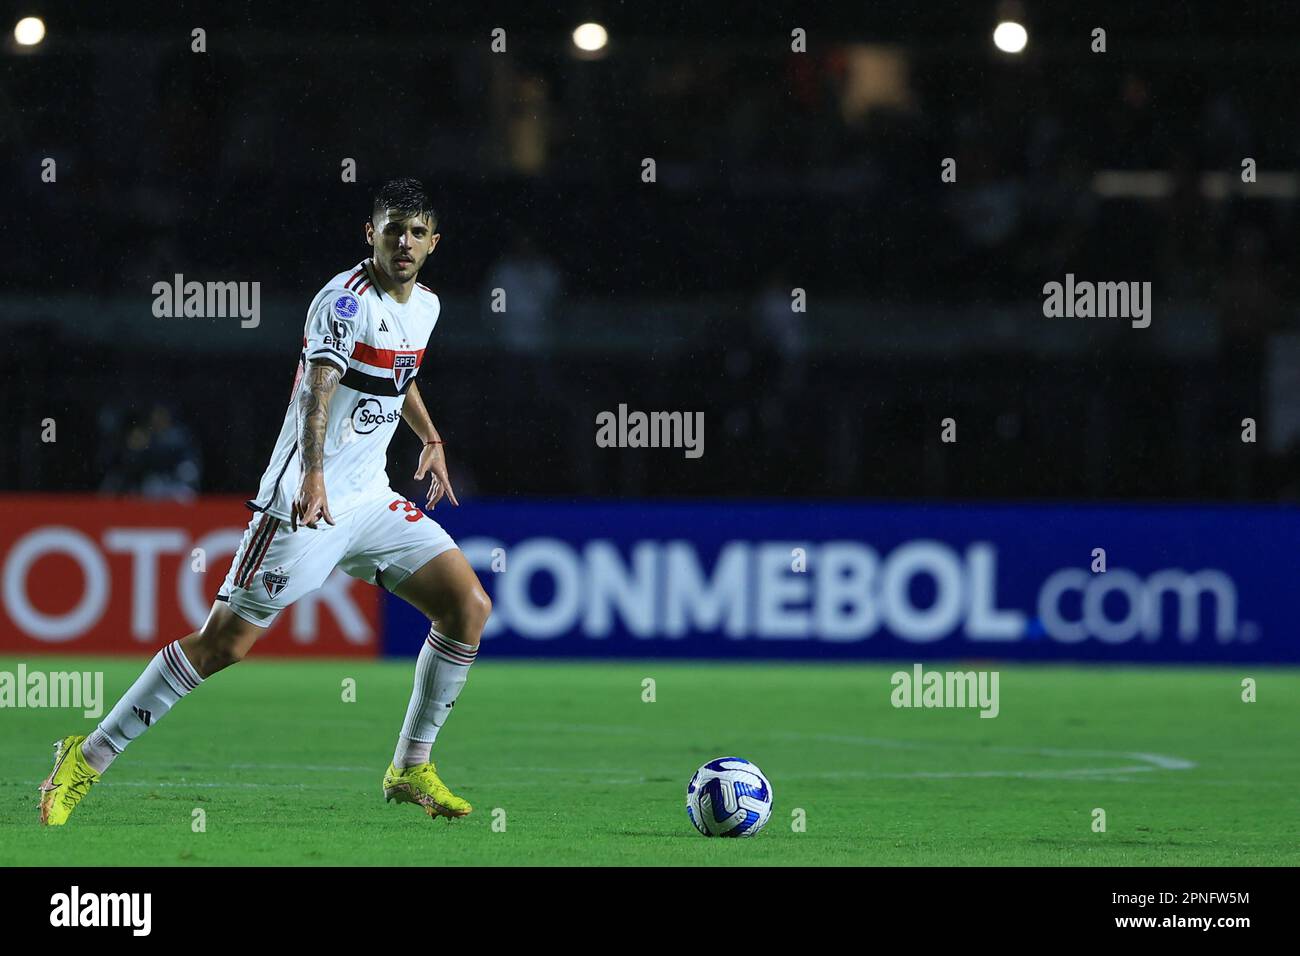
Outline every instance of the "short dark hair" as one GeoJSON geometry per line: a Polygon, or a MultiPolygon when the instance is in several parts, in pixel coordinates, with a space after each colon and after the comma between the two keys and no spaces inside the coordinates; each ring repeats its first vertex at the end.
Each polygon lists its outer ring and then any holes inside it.
{"type": "Polygon", "coordinates": [[[399,178],[386,182],[375,195],[372,210],[372,222],[379,215],[387,210],[396,210],[409,217],[415,215],[428,216],[433,231],[437,232],[438,218],[429,196],[421,182],[413,178],[399,178]]]}

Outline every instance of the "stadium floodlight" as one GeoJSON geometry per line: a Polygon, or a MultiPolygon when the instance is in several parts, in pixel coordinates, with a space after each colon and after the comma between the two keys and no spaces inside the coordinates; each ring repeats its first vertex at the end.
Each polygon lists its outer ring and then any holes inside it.
{"type": "Polygon", "coordinates": [[[40,44],[44,39],[46,31],[44,22],[39,17],[25,17],[18,21],[14,28],[13,37],[16,44],[26,47],[33,47],[40,44]]]}
{"type": "Polygon", "coordinates": [[[1003,52],[1013,54],[1020,54],[1027,45],[1028,35],[1026,28],[1020,23],[1013,21],[1003,21],[998,24],[993,33],[993,41],[996,47],[1003,52]]]}
{"type": "Polygon", "coordinates": [[[608,42],[608,32],[600,23],[588,22],[580,25],[573,30],[572,39],[576,48],[584,53],[593,54],[603,50],[608,42]]]}

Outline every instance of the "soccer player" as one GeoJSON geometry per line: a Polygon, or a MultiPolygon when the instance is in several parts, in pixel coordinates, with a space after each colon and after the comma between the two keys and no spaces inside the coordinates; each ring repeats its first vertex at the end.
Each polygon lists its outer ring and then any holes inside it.
{"type": "Polygon", "coordinates": [[[392,491],[385,471],[387,446],[402,419],[424,442],[414,478],[431,477],[425,505],[432,510],[443,497],[457,506],[440,439],[414,380],[440,312],[439,297],[416,278],[440,238],[432,202],[418,180],[400,179],[388,183],[377,193],[364,235],[374,255],[330,280],[310,303],[295,383],[279,437],[251,508],[255,512],[203,628],[163,647],[90,736],[68,736],[55,743],[55,767],[41,786],[40,821],[61,826],[88,791],[124,749],[215,673],[243,659],[282,610],[323,583],[336,567],[397,594],[429,618],[430,630],[416,662],[414,687],[392,761],[382,780],[385,799],[418,804],[431,816],[459,817],[471,813],[471,805],[442,784],[429,751],[467,679],[491,605],[476,575],[449,535],[416,505],[392,491]]]}

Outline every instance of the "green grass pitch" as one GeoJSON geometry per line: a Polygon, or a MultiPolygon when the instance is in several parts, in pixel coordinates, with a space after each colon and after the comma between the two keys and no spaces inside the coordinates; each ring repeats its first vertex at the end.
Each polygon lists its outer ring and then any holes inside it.
{"type": "MultiPolygon", "coordinates": [[[[480,661],[434,751],[445,781],[476,806],[472,816],[456,822],[428,819],[417,807],[383,803],[380,785],[407,702],[414,662],[289,661],[252,658],[203,685],[120,758],[62,829],[37,824],[37,785],[49,769],[54,738],[94,727],[78,710],[0,709],[0,864],[7,865],[752,865],[1300,865],[1300,671],[1274,668],[1096,668],[982,664],[1001,674],[999,717],[981,720],[974,710],[894,709],[889,675],[909,664],[838,665],[480,661]],[[698,764],[731,753],[755,761],[772,780],[776,807],[765,831],[748,840],[708,840],[695,833],[684,812],[684,786],[698,764]],[[1258,702],[1241,701],[1241,680],[1258,681],[1258,702]],[[1106,832],[1093,832],[1093,808],[1106,811],[1106,832]],[[342,700],[345,677],[356,680],[356,702],[342,700]],[[643,679],[654,678],[655,702],[643,702],[643,679]],[[193,832],[194,810],[205,811],[206,832],[193,832]],[[807,825],[801,833],[792,825],[799,809],[807,825]]],[[[144,660],[26,659],[28,670],[104,670],[106,708],[125,690],[144,660]]],[[[0,659],[0,669],[14,671],[18,661],[0,659]]]]}

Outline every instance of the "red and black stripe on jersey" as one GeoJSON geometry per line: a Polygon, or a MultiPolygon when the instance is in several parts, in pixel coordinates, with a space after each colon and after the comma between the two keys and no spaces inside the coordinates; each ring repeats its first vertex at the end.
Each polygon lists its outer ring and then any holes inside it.
{"type": "MultiPolygon", "coordinates": [[[[368,263],[363,263],[349,278],[344,284],[345,288],[359,295],[363,295],[369,289],[374,288],[378,297],[383,298],[382,289],[374,282],[370,272],[368,263]]],[[[416,285],[427,293],[434,294],[433,290],[428,286],[417,281],[416,285]]]]}
{"type": "Polygon", "coordinates": [[[354,368],[350,368],[342,377],[339,384],[370,395],[393,397],[404,394],[415,380],[413,375],[399,391],[394,379],[369,375],[354,368]]]}
{"type": "MultiPolygon", "coordinates": [[[[377,376],[350,365],[339,384],[367,394],[392,397],[404,394],[414,380],[422,362],[425,349],[415,350],[415,369],[400,390],[391,374],[387,376],[377,376]]],[[[352,356],[356,361],[374,368],[392,369],[398,354],[413,354],[408,351],[404,353],[394,350],[376,348],[363,342],[354,342],[352,356]]]]}
{"type": "Polygon", "coordinates": [[[382,298],[382,293],[379,288],[373,281],[367,263],[363,263],[345,283],[345,287],[358,295],[364,295],[369,289],[374,288],[377,294],[382,298]]]}
{"type": "MultiPolygon", "coordinates": [[[[396,396],[405,393],[422,363],[425,349],[415,351],[416,365],[415,372],[403,387],[399,390],[391,376],[377,376],[352,367],[345,357],[333,350],[319,350],[313,357],[319,357],[324,351],[339,359],[339,364],[347,368],[339,383],[364,393],[383,396],[396,396]]],[[[353,344],[353,356],[359,361],[374,367],[392,369],[398,350],[379,349],[360,341],[353,344]]],[[[291,403],[296,394],[306,363],[305,350],[300,356],[300,363],[291,395],[291,403]]],[[[304,351],[308,341],[304,337],[303,341],[304,351]]]]}
{"type": "Polygon", "coordinates": [[[344,287],[361,296],[367,289],[371,287],[370,276],[364,264],[347,280],[344,287]]]}

